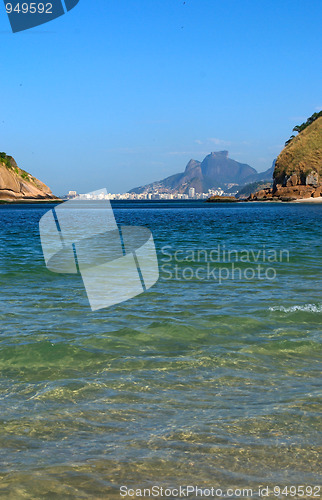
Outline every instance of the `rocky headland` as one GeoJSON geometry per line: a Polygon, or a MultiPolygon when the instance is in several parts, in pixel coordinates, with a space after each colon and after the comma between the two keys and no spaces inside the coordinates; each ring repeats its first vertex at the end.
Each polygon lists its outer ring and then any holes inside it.
{"type": "Polygon", "coordinates": [[[307,200],[311,199],[319,200],[322,196],[322,111],[313,115],[304,123],[294,128],[293,131],[298,132],[297,136],[292,136],[286,143],[285,147],[276,160],[273,177],[274,179],[272,188],[262,189],[250,195],[249,201],[293,201],[302,199],[307,200]]]}
{"type": "Polygon", "coordinates": [[[12,156],[10,156],[2,152],[0,155],[0,201],[6,202],[19,201],[51,201],[60,200],[55,196],[54,196],[50,188],[38,179],[19,167],[12,156]]]}

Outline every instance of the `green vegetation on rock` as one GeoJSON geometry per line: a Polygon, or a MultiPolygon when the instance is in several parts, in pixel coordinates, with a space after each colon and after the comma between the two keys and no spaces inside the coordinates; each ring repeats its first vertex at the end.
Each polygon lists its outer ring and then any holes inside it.
{"type": "Polygon", "coordinates": [[[0,152],[0,163],[4,164],[8,169],[13,169],[15,164],[15,163],[12,157],[3,152],[0,152]]]}
{"type": "MultiPolygon", "coordinates": [[[[295,126],[293,129],[294,132],[298,132],[299,133],[301,132],[310,125],[318,118],[322,116],[322,111],[315,113],[304,122],[300,125],[295,126]]],[[[289,141],[286,141],[285,146],[289,144],[296,136],[295,135],[291,135],[290,139],[287,140],[289,141]]]]}
{"type": "Polygon", "coordinates": [[[0,152],[0,164],[4,165],[6,168],[12,171],[26,181],[33,182],[36,186],[35,178],[30,175],[29,173],[22,169],[18,167],[13,157],[8,155],[4,152],[0,152]]]}

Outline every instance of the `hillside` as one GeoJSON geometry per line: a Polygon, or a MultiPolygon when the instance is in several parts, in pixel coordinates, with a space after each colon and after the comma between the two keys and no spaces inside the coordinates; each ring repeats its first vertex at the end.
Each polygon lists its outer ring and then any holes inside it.
{"type": "Polygon", "coordinates": [[[210,189],[221,188],[230,184],[242,186],[250,182],[262,180],[271,179],[273,171],[271,168],[264,172],[258,173],[254,168],[247,164],[241,163],[228,157],[228,151],[220,151],[211,153],[204,158],[202,162],[192,159],[188,163],[184,172],[176,174],[159,181],[132,189],[131,192],[140,193],[146,193],[158,191],[160,193],[171,192],[188,193],[189,188],[195,188],[197,193],[206,192],[210,189]]]}
{"type": "Polygon", "coordinates": [[[270,180],[264,181],[265,180],[262,181],[254,182],[247,185],[243,187],[237,192],[236,197],[239,199],[245,199],[249,197],[252,193],[267,189],[272,189],[273,185],[273,181],[268,181],[270,180]]]}
{"type": "Polygon", "coordinates": [[[0,155],[0,200],[8,201],[31,200],[53,200],[58,199],[52,193],[49,187],[39,180],[24,170],[18,167],[13,157],[10,156],[2,152],[0,155]]]}
{"type": "Polygon", "coordinates": [[[299,179],[304,182],[310,171],[315,170],[321,177],[322,173],[322,116],[320,116],[306,127],[295,137],[290,141],[282,151],[277,159],[274,174],[274,178],[277,184],[284,184],[285,178],[294,174],[298,175],[299,179]]]}
{"type": "Polygon", "coordinates": [[[292,136],[278,157],[276,161],[274,172],[274,182],[273,189],[267,189],[259,191],[251,196],[251,199],[274,199],[289,200],[303,198],[320,197],[322,194],[322,112],[313,114],[306,122],[299,126],[294,127],[293,131],[299,131],[298,136],[292,136]]]}

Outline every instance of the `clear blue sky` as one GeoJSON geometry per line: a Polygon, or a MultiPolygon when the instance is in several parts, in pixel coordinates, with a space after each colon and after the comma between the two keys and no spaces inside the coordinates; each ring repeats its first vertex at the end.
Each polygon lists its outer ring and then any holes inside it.
{"type": "Polygon", "coordinates": [[[57,195],[72,189],[84,192],[104,187],[113,192],[121,192],[184,170],[189,158],[200,160],[211,151],[228,149],[231,157],[263,171],[268,168],[290,135],[293,127],[322,107],[322,2],[318,0],[303,1],[249,0],[180,0],[80,0],[79,4],[63,17],[28,31],[12,34],[2,1],[0,7],[1,95],[0,118],[0,149],[15,157],[19,165],[46,182],[57,195]]]}

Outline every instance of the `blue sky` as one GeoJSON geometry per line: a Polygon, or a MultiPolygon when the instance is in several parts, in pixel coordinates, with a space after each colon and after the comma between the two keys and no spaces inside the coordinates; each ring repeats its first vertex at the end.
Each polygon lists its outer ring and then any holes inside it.
{"type": "Polygon", "coordinates": [[[0,116],[0,149],[15,157],[19,165],[47,183],[56,194],[63,194],[70,189],[85,192],[104,187],[113,192],[121,192],[184,170],[189,158],[200,160],[211,151],[228,149],[231,157],[261,170],[268,169],[294,127],[316,111],[322,109],[322,58],[321,1],[229,0],[116,0],[80,0],[79,4],[67,14],[56,20],[28,31],[12,34],[2,2],[0,6],[1,97],[0,116]]]}

